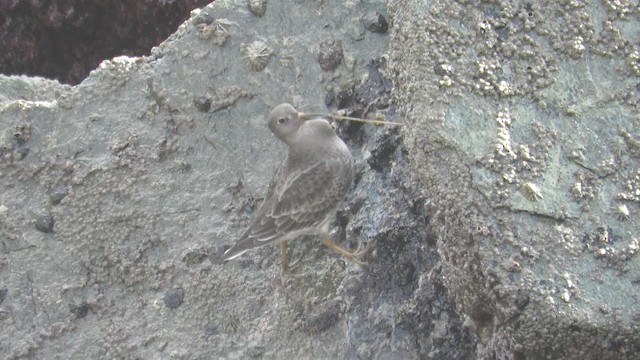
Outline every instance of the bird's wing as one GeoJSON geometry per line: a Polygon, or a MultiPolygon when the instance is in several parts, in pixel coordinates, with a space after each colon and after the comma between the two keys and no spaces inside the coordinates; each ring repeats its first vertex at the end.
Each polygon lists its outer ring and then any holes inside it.
{"type": "MultiPolygon", "coordinates": [[[[283,173],[285,170],[287,163],[287,158],[285,158],[278,166],[276,171],[273,176],[270,183],[266,194],[264,198],[265,201],[272,197],[274,192],[277,187],[280,187],[279,184],[284,181],[283,177],[283,173]]],[[[265,206],[261,206],[261,208],[263,207],[265,206]]]]}
{"type": "Polygon", "coordinates": [[[224,258],[229,259],[233,258],[252,248],[281,239],[284,235],[294,232],[312,228],[324,220],[328,213],[335,209],[343,199],[351,184],[351,168],[341,163],[321,160],[305,168],[291,171],[283,178],[284,169],[279,169],[270,188],[269,193],[260,209],[256,213],[254,220],[236,244],[225,253],[224,258]]]}

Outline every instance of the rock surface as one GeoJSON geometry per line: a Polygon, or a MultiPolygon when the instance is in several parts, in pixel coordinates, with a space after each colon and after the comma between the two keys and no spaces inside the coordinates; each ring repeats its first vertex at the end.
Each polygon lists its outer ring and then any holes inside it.
{"type": "Polygon", "coordinates": [[[410,166],[421,181],[424,196],[429,198],[447,288],[479,337],[478,358],[523,359],[608,359],[635,358],[640,351],[640,312],[638,308],[640,208],[640,151],[639,51],[636,40],[640,28],[638,7],[630,3],[571,1],[497,2],[460,4],[443,1],[418,2],[392,1],[389,11],[394,23],[391,55],[395,102],[410,124],[405,133],[410,166]]]}
{"type": "Polygon", "coordinates": [[[448,1],[368,2],[242,2],[221,0],[197,12],[148,57],[107,60],[80,85],[72,87],[41,79],[0,76],[0,187],[0,353],[3,358],[176,358],[243,358],[625,359],[640,351],[636,312],[638,273],[637,241],[638,183],[637,52],[630,40],[638,21],[637,10],[610,2],[593,10],[578,2],[502,2],[460,4],[448,1]],[[345,123],[336,126],[358,160],[354,189],[336,217],[334,237],[352,250],[373,241],[376,248],[365,268],[337,257],[312,238],[291,242],[292,273],[280,275],[277,247],[262,247],[226,264],[219,258],[249,222],[285,149],[266,129],[264,119],[270,108],[286,100],[305,112],[339,108],[353,115],[408,121],[404,129],[345,123]]]}
{"type": "Polygon", "coordinates": [[[2,77],[0,115],[3,125],[0,168],[3,191],[0,218],[0,288],[7,290],[1,305],[0,351],[3,358],[44,358],[51,354],[66,358],[343,358],[472,357],[476,343],[456,313],[441,280],[434,240],[428,232],[424,201],[407,171],[400,129],[338,123],[338,130],[358,159],[357,183],[336,222],[335,239],[353,249],[373,241],[376,249],[367,268],[345,261],[320,246],[318,238],[292,242],[292,259],[299,259],[289,274],[279,275],[279,254],[275,246],[257,249],[230,263],[221,263],[220,257],[248,223],[285,149],[267,129],[264,118],[272,106],[288,100],[304,111],[326,111],[325,103],[346,108],[350,115],[387,114],[391,83],[385,73],[389,35],[377,27],[375,32],[365,30],[364,17],[387,12],[383,3],[268,3],[260,18],[244,4],[221,0],[197,13],[147,58],[118,58],[104,62],[79,87],[62,86],[40,79],[2,77]],[[339,56],[321,57],[332,64],[326,70],[318,62],[322,44],[340,44],[339,56]]]}

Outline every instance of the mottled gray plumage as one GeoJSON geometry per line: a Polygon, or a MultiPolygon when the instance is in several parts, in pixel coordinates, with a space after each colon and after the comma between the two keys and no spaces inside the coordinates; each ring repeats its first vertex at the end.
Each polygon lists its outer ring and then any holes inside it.
{"type": "Polygon", "coordinates": [[[263,245],[292,239],[303,234],[326,233],[338,207],[349,190],[353,175],[353,162],[351,154],[344,142],[338,137],[328,121],[322,118],[313,118],[307,119],[305,114],[298,113],[290,104],[280,104],[272,110],[267,119],[268,127],[279,139],[288,145],[288,154],[279,167],[271,182],[265,199],[248,228],[234,245],[222,256],[226,260],[232,259],[253,248],[263,245]]]}

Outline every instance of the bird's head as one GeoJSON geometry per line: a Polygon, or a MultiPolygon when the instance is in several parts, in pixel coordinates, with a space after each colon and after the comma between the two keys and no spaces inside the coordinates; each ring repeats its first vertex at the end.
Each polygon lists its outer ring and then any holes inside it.
{"type": "Polygon", "coordinates": [[[270,112],[267,118],[267,123],[270,130],[281,140],[286,143],[289,143],[289,141],[296,133],[305,119],[300,116],[301,114],[290,104],[285,103],[277,106],[270,112]]]}

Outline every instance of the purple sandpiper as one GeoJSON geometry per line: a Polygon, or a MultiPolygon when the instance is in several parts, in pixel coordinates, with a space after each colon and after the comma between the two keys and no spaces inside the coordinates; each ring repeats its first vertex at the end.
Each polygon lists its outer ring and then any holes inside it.
{"type": "Polygon", "coordinates": [[[325,236],[324,245],[357,263],[364,264],[359,258],[367,254],[370,249],[370,243],[365,249],[355,252],[350,252],[335,244],[328,236],[330,225],[339,206],[350,189],[353,176],[353,158],[346,144],[338,137],[328,121],[316,115],[300,113],[291,105],[286,103],[277,106],[268,114],[267,125],[276,137],[288,146],[288,154],[277,170],[272,180],[263,203],[256,213],[250,225],[237,242],[223,254],[223,260],[230,260],[253,248],[272,243],[280,242],[282,259],[281,266],[283,271],[287,269],[286,242],[302,235],[313,234],[325,236]]]}

